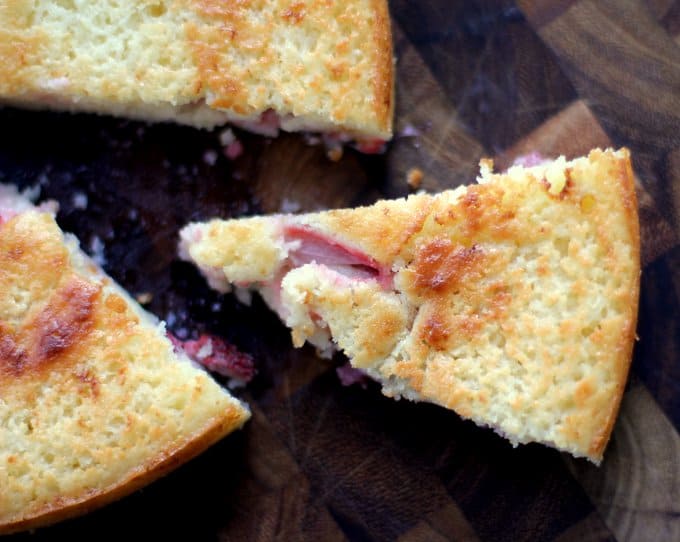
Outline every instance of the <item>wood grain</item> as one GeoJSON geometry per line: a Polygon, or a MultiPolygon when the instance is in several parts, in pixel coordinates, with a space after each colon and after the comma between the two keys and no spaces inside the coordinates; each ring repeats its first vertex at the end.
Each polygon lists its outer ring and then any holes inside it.
{"type": "Polygon", "coordinates": [[[399,537],[399,542],[416,542],[426,540],[434,542],[443,542],[453,540],[464,542],[479,542],[480,539],[459,508],[453,501],[449,501],[444,507],[429,514],[422,520],[417,523],[413,528],[403,535],[399,537]]]}
{"type": "Polygon", "coordinates": [[[395,23],[393,29],[397,59],[397,70],[396,93],[397,97],[395,130],[397,135],[391,150],[393,158],[387,161],[388,168],[387,185],[381,190],[389,197],[404,196],[409,190],[406,180],[408,169],[418,166],[426,173],[422,188],[433,192],[461,184],[476,175],[478,161],[484,154],[484,147],[469,132],[453,107],[451,98],[437,81],[412,43],[403,32],[399,24],[395,23]],[[405,136],[410,133],[417,134],[405,136]]]}
{"type": "Polygon", "coordinates": [[[329,162],[322,147],[308,147],[298,134],[272,140],[236,131],[246,152],[233,162],[223,154],[218,131],[208,132],[168,125],[149,125],[101,117],[0,109],[0,181],[40,187],[43,197],[60,201],[59,224],[78,235],[88,252],[101,240],[106,269],[132,293],[153,293],[149,308],[182,337],[208,331],[224,337],[257,358],[258,374],[247,389],[235,392],[252,404],[254,415],[247,427],[160,482],[122,501],[86,517],[8,540],[115,540],[126,539],[245,540],[560,541],[598,542],[679,539],[680,447],[680,55],[680,3],[676,0],[521,0],[391,0],[397,75],[396,137],[385,156],[362,156],[349,148],[339,162],[329,162]],[[174,250],[178,229],[189,220],[347,206],[410,193],[405,174],[414,166],[424,171],[423,189],[433,192],[475,180],[479,158],[491,156],[501,170],[522,154],[538,151],[547,156],[584,154],[593,146],[629,146],[637,175],[644,264],[639,324],[631,380],[611,444],[600,469],[535,444],[514,449],[504,440],[440,408],[383,398],[376,386],[342,388],[334,371],[345,359],[321,360],[311,348],[292,349],[288,332],[257,297],[250,307],[211,291],[192,266],[176,261],[174,250]]]}
{"type": "Polygon", "coordinates": [[[575,461],[568,461],[577,478],[591,497],[606,522],[619,540],[678,540],[680,536],[680,449],[680,437],[644,386],[635,383],[626,395],[612,439],[610,456],[600,469],[575,461]]]}
{"type": "MultiPolygon", "coordinates": [[[[577,100],[496,157],[494,163],[497,169],[502,171],[511,165],[516,158],[536,151],[543,156],[551,158],[563,155],[569,159],[587,154],[590,149],[613,147],[614,143],[606,134],[597,119],[583,100],[577,100]]],[[[647,265],[669,250],[678,245],[678,232],[659,212],[656,204],[642,183],[636,177],[636,187],[641,225],[641,258],[643,265],[647,265]]],[[[670,171],[675,171],[671,165],[670,171]]]]}
{"type": "MultiPolygon", "coordinates": [[[[671,37],[653,16],[646,4],[640,1],[580,1],[572,3],[556,17],[544,19],[545,5],[553,5],[549,0],[534,1],[525,0],[518,2],[541,37],[559,59],[566,75],[597,116],[608,134],[618,143],[634,148],[638,174],[656,201],[663,201],[666,182],[656,173],[656,164],[680,144],[680,134],[677,129],[680,123],[680,51],[671,37]],[[612,41],[616,47],[607,47],[612,41]]],[[[667,220],[672,217],[671,211],[662,206],[667,220]]]]}

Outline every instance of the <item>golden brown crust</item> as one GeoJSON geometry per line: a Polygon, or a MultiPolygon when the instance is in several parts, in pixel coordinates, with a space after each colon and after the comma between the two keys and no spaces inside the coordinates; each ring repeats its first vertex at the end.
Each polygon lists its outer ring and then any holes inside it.
{"type": "MultiPolygon", "coordinates": [[[[469,188],[457,207],[444,206],[446,213],[434,211],[435,224],[427,222],[420,235],[426,239],[445,228],[462,247],[473,242],[479,251],[495,250],[496,261],[482,263],[454,289],[456,293],[421,304],[412,333],[428,336],[442,328],[449,332],[448,352],[471,347],[493,357],[497,350],[484,343],[490,340],[503,340],[505,354],[524,365],[520,372],[531,366],[531,359],[522,354],[529,348],[541,349],[541,345],[531,346],[532,334],[557,345],[539,353],[543,361],[534,369],[544,372],[537,390],[554,388],[555,398],[547,399],[529,393],[524,396],[552,408],[551,399],[573,411],[564,416],[558,433],[543,440],[599,462],[612,428],[630,364],[636,318],[639,286],[639,233],[633,182],[628,152],[613,153],[596,150],[586,159],[564,168],[564,187],[555,195],[545,178],[535,179],[553,204],[541,203],[536,209],[522,209],[526,202],[539,205],[540,191],[533,195],[532,183],[522,187],[523,195],[495,192],[506,180],[499,174],[491,183],[469,188]],[[521,255],[525,243],[528,251],[537,246],[535,279],[526,269],[513,268],[511,252],[521,255]],[[567,303],[555,314],[552,310],[533,320],[521,311],[535,302],[564,304],[563,288],[567,303]],[[548,258],[543,238],[551,240],[558,235],[565,235],[555,259],[548,258]],[[601,296],[603,316],[595,315],[588,308],[588,301],[601,296]],[[548,220],[536,221],[532,231],[533,214],[549,208],[548,220]],[[539,291],[526,291],[525,282],[530,280],[539,291]],[[560,223],[569,224],[571,229],[558,234],[560,223]],[[508,251],[502,246],[510,241],[519,248],[508,251]],[[588,274],[599,266],[602,274],[588,274]],[[554,293],[539,284],[553,285],[554,293]],[[446,310],[437,310],[439,303],[445,303],[446,310]],[[547,327],[544,321],[552,321],[555,328],[547,327]],[[577,221],[587,218],[588,227],[577,221]],[[551,377],[559,386],[546,382],[551,377]]],[[[418,394],[486,424],[485,389],[451,382],[451,375],[461,370],[459,378],[469,379],[471,367],[460,368],[443,358],[430,358],[430,350],[414,340],[404,363],[398,363],[383,375],[395,374],[405,379],[418,394]]],[[[427,298],[427,292],[436,292],[431,283],[415,281],[413,296],[427,298]]],[[[418,277],[418,260],[402,274],[407,289],[412,268],[418,277]]],[[[510,366],[506,378],[517,378],[517,369],[510,366]]],[[[500,430],[517,439],[501,422],[500,430]]],[[[520,180],[528,174],[519,171],[520,180]]],[[[492,415],[502,419],[503,412],[492,415]]]]}
{"type": "Polygon", "coordinates": [[[29,85],[25,72],[25,67],[35,61],[37,51],[41,40],[33,34],[24,35],[0,29],[0,58],[4,59],[0,67],[0,95],[21,95],[29,85]]]}
{"type": "Polygon", "coordinates": [[[217,108],[230,110],[242,115],[251,115],[269,108],[298,116],[318,116],[343,130],[360,133],[363,125],[376,135],[391,133],[393,78],[390,23],[386,2],[382,0],[357,0],[334,4],[317,0],[304,2],[285,0],[265,3],[248,0],[227,3],[214,0],[192,0],[191,5],[199,17],[187,25],[187,36],[194,53],[199,84],[208,92],[208,104],[217,108]],[[353,57],[353,51],[361,51],[361,57],[353,57]],[[337,96],[328,102],[324,96],[337,96]],[[288,34],[293,43],[285,43],[288,34]]]}
{"type": "Polygon", "coordinates": [[[419,246],[414,261],[405,272],[405,282],[413,285],[410,296],[423,298],[427,306],[427,313],[422,313],[423,325],[418,331],[418,339],[429,348],[444,351],[450,349],[452,338],[471,340],[480,329],[484,318],[499,318],[501,301],[508,296],[501,285],[493,285],[487,290],[480,291],[471,286],[477,284],[493,265],[493,256],[476,245],[467,248],[453,243],[447,238],[439,237],[428,241],[419,246]],[[449,304],[450,296],[457,295],[462,289],[465,293],[465,301],[467,305],[481,306],[484,301],[488,302],[486,311],[470,314],[462,313],[452,314],[449,304]]]}
{"type": "Polygon", "coordinates": [[[245,422],[248,411],[202,371],[177,356],[162,329],[128,299],[110,279],[100,274],[78,249],[66,242],[50,214],[28,210],[0,225],[0,419],[0,534],[46,524],[93,509],[131,492],[174,468],[245,422]]]}
{"type": "Polygon", "coordinates": [[[613,395],[605,420],[600,430],[595,433],[592,440],[587,454],[599,462],[602,458],[614,426],[620,406],[629,372],[631,359],[636,338],[636,329],[639,304],[640,282],[640,228],[638,214],[638,205],[630,153],[628,149],[621,149],[622,160],[614,165],[615,170],[608,176],[616,185],[620,191],[620,200],[623,204],[624,213],[631,247],[631,259],[634,267],[637,271],[630,280],[627,303],[630,315],[623,326],[616,349],[615,365],[616,369],[615,373],[617,378],[616,391],[613,395]]]}
{"type": "Polygon", "coordinates": [[[390,16],[387,3],[382,0],[373,0],[372,4],[375,19],[374,34],[374,48],[373,53],[375,57],[374,96],[375,105],[374,109],[377,122],[384,133],[392,133],[392,121],[395,104],[394,91],[395,93],[394,59],[392,55],[392,37],[390,16]]]}
{"type": "Polygon", "coordinates": [[[32,378],[39,377],[41,370],[48,370],[51,363],[56,362],[79,344],[90,331],[94,323],[94,306],[102,288],[74,276],[57,290],[47,304],[29,321],[16,332],[6,329],[0,321],[0,374],[9,378],[14,379],[25,374],[32,378]]]}
{"type": "Polygon", "coordinates": [[[147,464],[141,465],[126,478],[111,486],[99,491],[94,490],[84,493],[77,498],[69,499],[56,499],[53,503],[33,512],[30,517],[17,518],[9,522],[0,524],[0,535],[9,534],[50,525],[71,518],[83,515],[122,498],[164,476],[200,454],[243,423],[243,414],[237,409],[231,409],[218,418],[211,420],[204,428],[200,428],[195,435],[187,435],[183,442],[178,442],[173,449],[169,449],[155,457],[147,464]]]}
{"type": "MultiPolygon", "coordinates": [[[[437,403],[501,432],[514,442],[540,441],[599,463],[612,429],[630,365],[638,303],[640,261],[638,217],[629,152],[593,150],[588,157],[566,162],[563,158],[531,168],[512,167],[505,175],[485,172],[479,184],[432,196],[420,195],[368,207],[270,219],[270,224],[299,224],[371,259],[394,273],[392,289],[362,274],[342,278],[345,271],[324,265],[323,253],[315,263],[289,271],[282,280],[282,304],[273,303],[293,332],[297,345],[307,340],[323,347],[318,328],[310,314],[316,314],[328,325],[331,335],[354,363],[382,382],[384,393],[437,403]],[[373,342],[366,344],[366,330],[372,330],[373,342]],[[379,314],[387,315],[381,325],[379,314]],[[400,331],[395,322],[405,323],[400,331]]],[[[221,247],[239,244],[229,231],[263,226],[263,218],[219,222],[219,244],[205,238],[187,246],[187,255],[209,273],[208,259],[200,256],[225,254],[221,247]]],[[[258,260],[254,254],[240,254],[245,265],[222,263],[223,280],[258,280],[246,262],[258,260]]],[[[270,277],[278,273],[286,257],[270,264],[270,277]]],[[[283,239],[274,235],[265,242],[279,247],[283,239]]]]}
{"type": "Polygon", "coordinates": [[[343,242],[368,254],[381,264],[391,264],[411,238],[421,230],[432,206],[432,196],[424,194],[410,196],[407,200],[388,200],[378,202],[374,205],[357,209],[340,209],[313,215],[300,215],[300,222],[312,224],[315,229],[333,236],[343,242]]]}
{"type": "Polygon", "coordinates": [[[283,129],[345,132],[359,138],[391,138],[394,80],[390,21],[386,0],[353,0],[346,2],[328,2],[324,0],[241,0],[230,2],[215,0],[177,0],[163,4],[161,9],[130,2],[113,5],[94,4],[76,9],[45,0],[9,0],[0,6],[0,100],[19,105],[85,110],[154,119],[174,120],[198,126],[211,126],[231,120],[257,121],[260,114],[272,109],[281,117],[283,129]]]}

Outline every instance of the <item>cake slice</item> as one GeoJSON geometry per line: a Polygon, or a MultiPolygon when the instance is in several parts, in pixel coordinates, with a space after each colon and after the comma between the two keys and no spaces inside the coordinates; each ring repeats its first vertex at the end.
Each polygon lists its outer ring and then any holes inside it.
{"type": "Polygon", "coordinates": [[[213,287],[223,292],[233,287],[257,290],[292,330],[293,343],[300,347],[306,340],[324,352],[339,347],[356,367],[381,383],[385,395],[439,404],[481,425],[492,427],[514,444],[535,441],[599,462],[609,438],[626,382],[635,334],[639,288],[639,229],[636,198],[628,150],[593,150],[589,156],[568,161],[563,158],[530,167],[515,166],[503,174],[492,174],[490,161],[483,161],[479,183],[434,195],[418,194],[405,199],[379,202],[370,207],[297,215],[281,215],[189,224],[181,233],[180,256],[197,264],[213,287]]]}
{"type": "Polygon", "coordinates": [[[132,0],[85,2],[78,0],[16,0],[0,3],[0,102],[18,106],[95,112],[155,121],[173,121],[207,129],[228,121],[248,129],[274,135],[278,130],[330,132],[341,138],[354,138],[375,149],[375,141],[392,137],[393,85],[393,65],[390,23],[386,0],[349,0],[342,2],[303,2],[292,0],[243,1],[189,0],[132,0]]]}
{"type": "Polygon", "coordinates": [[[36,208],[9,186],[0,184],[0,534],[40,526],[80,514],[125,495],[173,469],[245,423],[250,411],[172,347],[161,324],[137,305],[79,249],[75,238],[61,233],[49,208],[36,208]]]}

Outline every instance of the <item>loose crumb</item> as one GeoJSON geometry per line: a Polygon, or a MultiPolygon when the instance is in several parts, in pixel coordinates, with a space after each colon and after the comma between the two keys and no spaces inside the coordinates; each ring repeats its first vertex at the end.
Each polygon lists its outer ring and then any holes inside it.
{"type": "Polygon", "coordinates": [[[219,141],[222,146],[226,147],[235,141],[236,137],[234,133],[229,127],[220,132],[219,137],[219,141]]]}
{"type": "MultiPolygon", "coordinates": [[[[244,146],[241,142],[230,128],[227,128],[219,134],[219,141],[222,146],[222,153],[230,160],[234,160],[243,154],[244,150],[244,146]]],[[[210,165],[210,161],[213,157],[208,154],[209,150],[204,156],[204,161],[210,165]]],[[[215,155],[215,162],[217,158],[215,155]]]]}
{"type": "Polygon", "coordinates": [[[24,189],[21,194],[24,198],[28,199],[34,203],[40,196],[41,192],[41,184],[36,184],[38,185],[31,186],[24,189]]]}
{"type": "Polygon", "coordinates": [[[92,260],[101,267],[103,267],[107,264],[107,260],[105,254],[105,246],[101,239],[96,235],[91,237],[89,245],[89,249],[92,260]]]}
{"type": "Polygon", "coordinates": [[[517,156],[514,160],[512,166],[521,166],[526,168],[535,166],[540,165],[547,162],[546,158],[541,155],[541,153],[535,151],[524,155],[517,156]]]}
{"type": "Polygon", "coordinates": [[[210,149],[205,151],[203,155],[203,159],[204,163],[210,166],[212,166],[216,164],[218,157],[218,153],[214,150],[210,149]]]}
{"type": "Polygon", "coordinates": [[[232,379],[231,385],[237,387],[243,386],[255,376],[256,372],[254,360],[251,355],[240,351],[233,345],[222,338],[204,333],[196,340],[187,340],[188,333],[184,336],[180,336],[180,330],[174,333],[166,333],[176,351],[182,350],[192,360],[210,371],[232,379]]]}
{"type": "Polygon", "coordinates": [[[318,145],[322,143],[322,138],[315,134],[306,133],[306,131],[303,135],[304,140],[307,145],[312,146],[318,145]]]}
{"type": "Polygon", "coordinates": [[[421,135],[421,131],[412,124],[408,123],[404,127],[397,135],[397,137],[403,137],[401,138],[412,137],[417,137],[421,135]]]}
{"type": "Polygon", "coordinates": [[[88,204],[88,197],[86,193],[80,192],[75,192],[72,197],[72,204],[75,209],[83,210],[87,208],[88,204]]]}
{"type": "Polygon", "coordinates": [[[137,302],[143,305],[145,305],[151,302],[153,298],[153,294],[150,292],[141,292],[136,295],[135,298],[137,302]]]}
{"type": "Polygon", "coordinates": [[[326,153],[329,160],[334,161],[332,162],[337,162],[342,158],[343,154],[343,150],[342,146],[335,146],[330,148],[328,148],[326,153]]]}
{"type": "Polygon", "coordinates": [[[279,210],[283,213],[294,213],[300,211],[302,205],[298,201],[292,200],[285,197],[282,200],[279,210]]]}
{"type": "Polygon", "coordinates": [[[366,389],[371,379],[364,371],[352,367],[350,363],[348,362],[343,365],[336,368],[336,373],[343,386],[350,386],[356,384],[360,385],[362,388],[366,389]]]}
{"type": "Polygon", "coordinates": [[[244,147],[242,143],[237,139],[236,139],[225,148],[224,151],[225,156],[230,160],[234,160],[241,156],[244,151],[244,147]]]}
{"type": "Polygon", "coordinates": [[[413,189],[416,190],[421,186],[424,177],[424,173],[418,168],[411,168],[407,173],[406,183],[413,189]]]}

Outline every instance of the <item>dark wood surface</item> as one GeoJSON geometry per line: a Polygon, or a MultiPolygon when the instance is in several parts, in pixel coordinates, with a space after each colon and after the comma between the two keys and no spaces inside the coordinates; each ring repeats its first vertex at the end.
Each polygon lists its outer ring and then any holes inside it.
{"type": "Polygon", "coordinates": [[[91,251],[95,237],[103,242],[107,271],[133,293],[153,292],[148,309],[169,321],[174,332],[193,335],[206,330],[223,336],[256,357],[259,374],[241,396],[252,405],[254,417],[247,427],[164,479],[123,500],[90,515],[19,537],[15,540],[340,540],[597,541],[680,540],[680,122],[680,2],[667,0],[609,1],[561,0],[519,1],[391,0],[398,74],[396,136],[386,156],[367,157],[348,151],[339,163],[328,162],[321,149],[307,147],[299,136],[287,135],[273,141],[239,133],[247,152],[233,163],[221,155],[213,166],[204,161],[205,150],[221,151],[217,134],[168,125],[147,125],[108,118],[0,110],[0,181],[41,187],[42,197],[60,200],[59,224],[78,235],[85,249],[91,251]],[[319,361],[310,349],[292,350],[287,331],[259,300],[250,308],[211,292],[194,270],[174,257],[177,230],[189,220],[270,212],[293,205],[303,211],[352,205],[407,194],[406,171],[415,166],[424,172],[423,188],[432,192],[473,180],[481,156],[494,156],[501,167],[527,151],[574,156],[604,144],[631,148],[638,181],[644,264],[637,343],[631,375],[612,440],[601,468],[534,444],[513,449],[506,441],[438,407],[384,399],[376,386],[341,388],[333,368],[344,360],[319,361]],[[77,206],[79,193],[88,195],[87,208],[77,206]]]}

